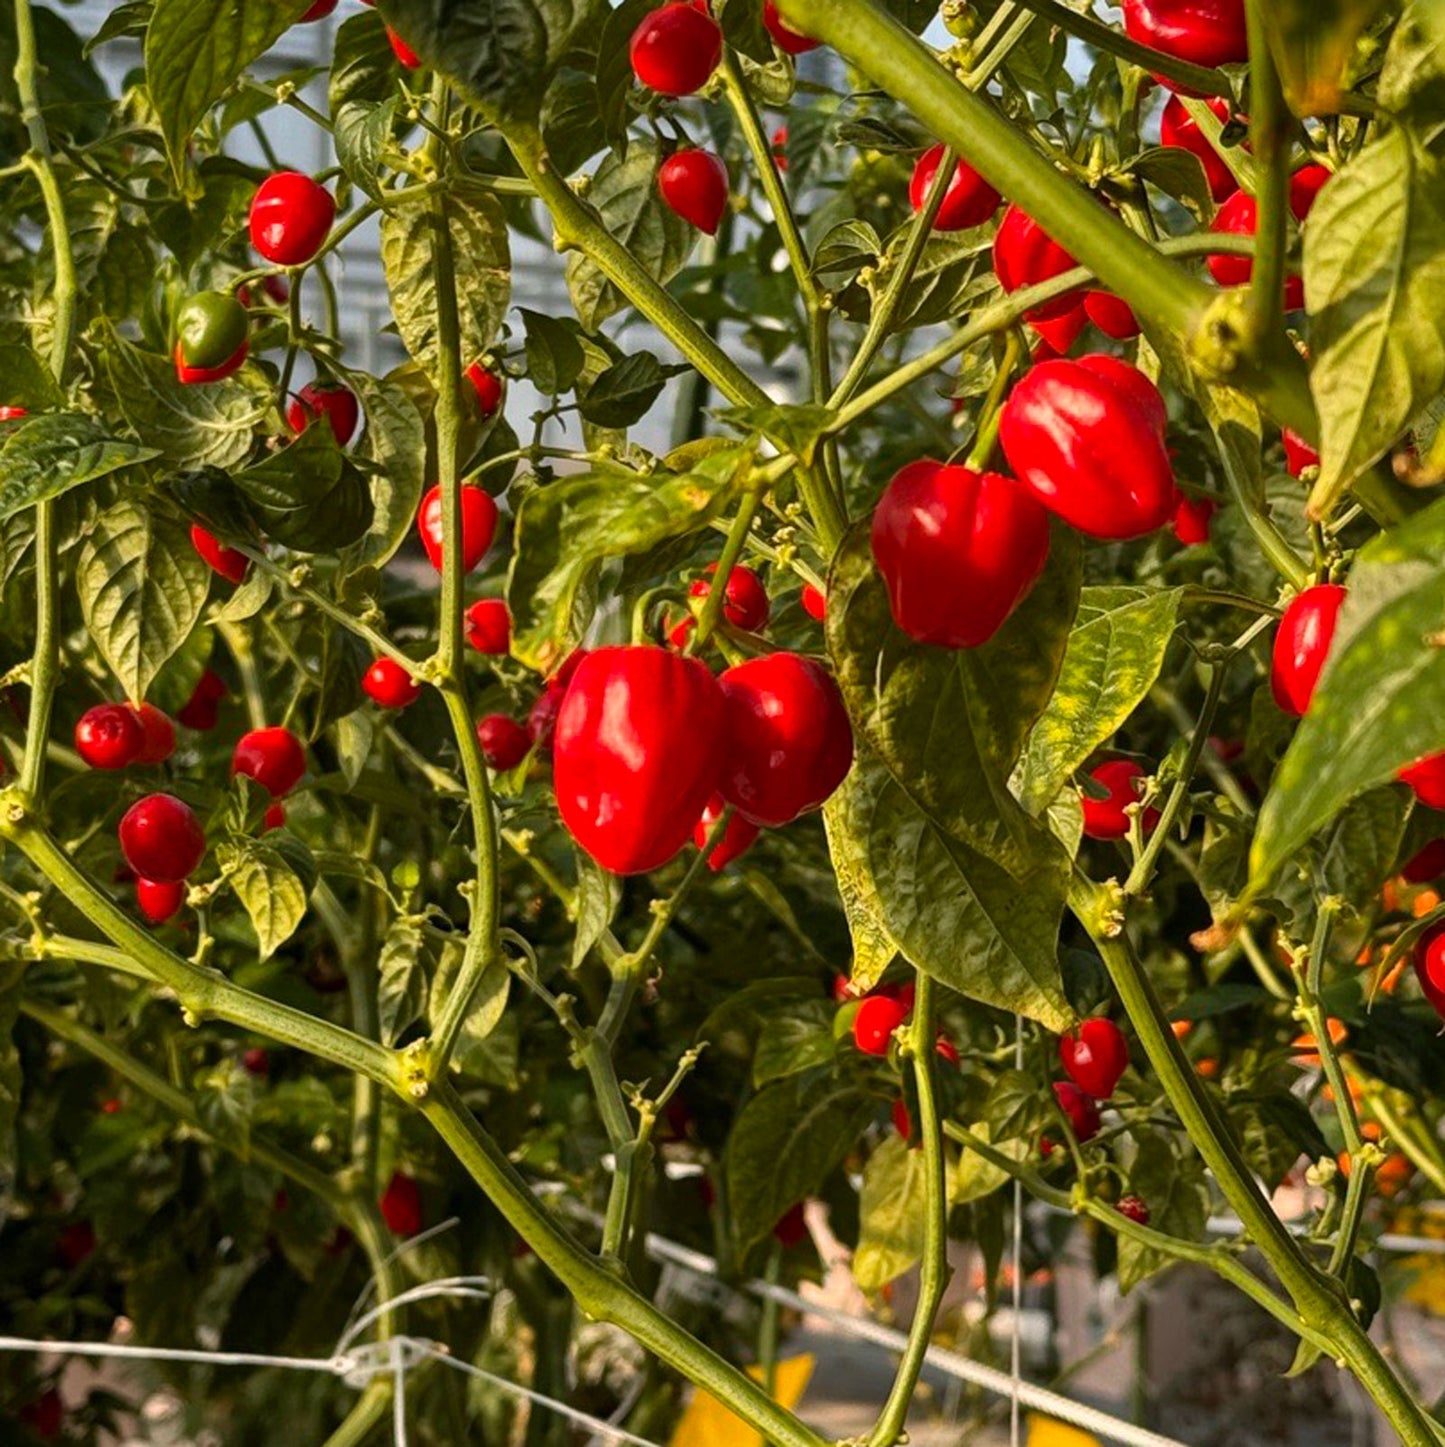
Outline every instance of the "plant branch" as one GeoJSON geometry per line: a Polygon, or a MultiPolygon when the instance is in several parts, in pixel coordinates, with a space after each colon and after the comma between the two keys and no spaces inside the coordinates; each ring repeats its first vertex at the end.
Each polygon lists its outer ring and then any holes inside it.
{"type": "Polygon", "coordinates": [[[1244,315],[1242,345],[1255,354],[1282,333],[1284,320],[1285,260],[1288,242],[1289,194],[1289,158],[1292,123],[1286,107],[1279,76],[1265,36],[1260,0],[1246,0],[1250,70],[1250,135],[1255,174],[1257,213],[1256,238],[1257,248],[1244,315]]]}
{"type": "Polygon", "coordinates": [[[903,1434],[907,1414],[926,1356],[939,1306],[949,1278],[947,1226],[948,1194],[946,1167],[935,1087],[935,1036],[934,981],[920,969],[916,973],[916,997],[907,1042],[917,1094],[919,1135],[924,1161],[924,1245],[920,1267],[919,1292],[905,1350],[887,1399],[868,1440],[868,1447],[893,1447],[903,1434]]]}

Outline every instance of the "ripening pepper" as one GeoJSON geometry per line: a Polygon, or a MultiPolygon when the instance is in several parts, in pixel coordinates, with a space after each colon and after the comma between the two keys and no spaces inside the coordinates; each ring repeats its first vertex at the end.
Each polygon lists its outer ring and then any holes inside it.
{"type": "Polygon", "coordinates": [[[1157,388],[1136,368],[1112,356],[1090,355],[1077,360],[1054,360],[1035,365],[1013,389],[1001,417],[1000,440],[1013,472],[1041,503],[1074,527],[1095,538],[1117,540],[1139,537],[1169,522],[1178,501],[1171,463],[1165,444],[1166,409],[1157,388]]]}
{"type": "Polygon", "coordinates": [[[178,380],[187,385],[218,381],[234,373],[246,359],[248,347],[248,314],[236,296],[214,291],[204,291],[189,297],[176,313],[175,369],[178,380]]]}
{"type": "Polygon", "coordinates": [[[1050,534],[1047,512],[1031,494],[1011,478],[925,459],[907,465],[892,478],[875,510],[872,526],[872,553],[886,587],[894,622],[918,642],[953,648],[977,647],[992,638],[1035,583],[1046,561],[1050,534]]]}
{"type": "Polygon", "coordinates": [[[620,875],[654,870],[671,859],[687,842],[718,784],[726,748],[724,699],[717,681],[702,662],[657,646],[604,647],[587,654],[571,677],[558,714],[553,739],[554,781],[561,818],[580,846],[602,867],[620,875]]]}

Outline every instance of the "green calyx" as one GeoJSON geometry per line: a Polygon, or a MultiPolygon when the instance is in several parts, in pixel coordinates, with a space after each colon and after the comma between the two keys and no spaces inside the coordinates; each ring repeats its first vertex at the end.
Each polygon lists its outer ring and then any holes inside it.
{"type": "Polygon", "coordinates": [[[176,334],[182,360],[187,366],[204,368],[219,367],[233,356],[247,339],[248,313],[236,296],[214,291],[204,291],[191,296],[179,309],[176,320],[176,334]]]}

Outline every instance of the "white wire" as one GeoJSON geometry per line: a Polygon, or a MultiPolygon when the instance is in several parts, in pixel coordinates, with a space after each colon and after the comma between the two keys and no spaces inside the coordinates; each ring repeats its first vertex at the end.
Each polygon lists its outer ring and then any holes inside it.
{"type": "Polygon", "coordinates": [[[0,1336],[0,1352],[37,1352],[135,1360],[169,1361],[217,1366],[260,1366],[324,1372],[341,1375],[347,1364],[337,1357],[323,1359],[278,1356],[259,1353],[140,1347],[125,1344],[24,1338],[0,1336]]]}
{"type": "Polygon", "coordinates": [[[484,1276],[464,1276],[440,1279],[411,1288],[387,1300],[352,1322],[338,1342],[336,1356],[344,1355],[354,1340],[369,1326],[393,1309],[418,1301],[444,1296],[461,1299],[489,1300],[493,1294],[490,1279],[484,1276]]]}
{"type": "Polygon", "coordinates": [[[406,1392],[407,1364],[401,1340],[393,1337],[390,1341],[390,1354],[394,1381],[393,1404],[393,1425],[394,1447],[406,1447],[406,1392]]]}
{"type": "MultiPolygon", "coordinates": [[[[1185,1443],[1135,1425],[1025,1380],[1016,1384],[1008,1373],[980,1364],[950,1349],[929,1345],[924,1360],[938,1370],[1006,1398],[1017,1392],[1021,1404],[1125,1447],[1188,1447],[1185,1443]]],[[[740,1283],[738,1288],[775,1301],[805,1315],[831,1322],[847,1334],[877,1345],[898,1354],[908,1345],[905,1334],[867,1318],[860,1318],[766,1281],[753,1279],[740,1283]]],[[[676,1265],[707,1278],[719,1275],[715,1259],[655,1234],[648,1234],[644,1248],[654,1260],[676,1265]]]]}

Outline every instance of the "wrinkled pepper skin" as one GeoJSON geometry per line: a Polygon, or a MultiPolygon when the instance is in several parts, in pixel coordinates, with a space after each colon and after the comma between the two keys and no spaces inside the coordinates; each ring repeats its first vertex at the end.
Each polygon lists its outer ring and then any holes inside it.
{"type": "Polygon", "coordinates": [[[872,527],[872,553],[888,592],[890,609],[896,625],[916,641],[955,649],[976,647],[991,639],[1034,585],[1046,562],[1049,543],[1048,511],[1012,478],[925,459],[904,466],[890,482],[875,510],[872,527]]]}
{"type": "Polygon", "coordinates": [[[553,740],[554,780],[561,817],[578,844],[602,867],[623,876],[657,869],[687,844],[717,785],[726,747],[724,698],[717,681],[703,663],[656,646],[621,646],[588,652],[571,678],[557,718],[553,740]]]}
{"type": "Polygon", "coordinates": [[[755,824],[782,826],[824,803],[845,778],[853,759],[852,731],[839,687],[825,669],[813,660],[794,653],[779,652],[729,668],[717,680],[725,697],[726,761],[718,788],[723,797],[755,824]]]}
{"type": "Polygon", "coordinates": [[[1043,505],[1083,533],[1098,539],[1123,540],[1143,536],[1171,520],[1178,497],[1165,441],[1166,409],[1158,390],[1139,370],[1113,357],[1092,354],[1076,361],[1056,360],[1035,365],[1015,387],[1003,411],[999,438],[1013,472],[1043,505]]]}

